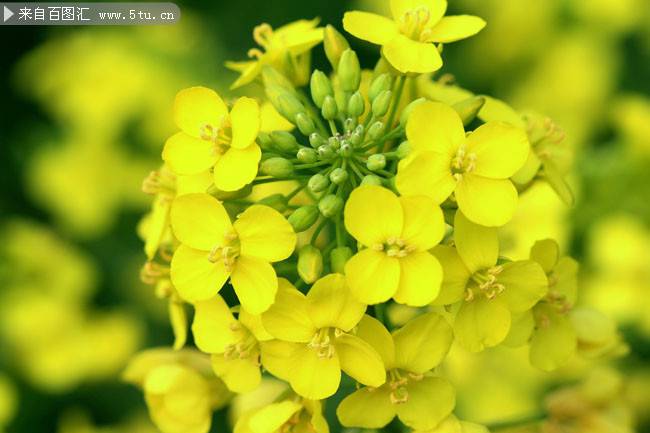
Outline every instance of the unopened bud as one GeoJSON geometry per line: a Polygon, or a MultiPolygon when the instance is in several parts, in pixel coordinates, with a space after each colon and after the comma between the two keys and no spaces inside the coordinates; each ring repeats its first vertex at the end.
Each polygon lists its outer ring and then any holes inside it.
{"type": "Polygon", "coordinates": [[[461,101],[456,103],[451,107],[458,113],[462,120],[465,126],[472,122],[476,117],[486,101],[485,97],[479,96],[475,96],[461,101]]]}
{"type": "Polygon", "coordinates": [[[324,30],[324,49],[327,57],[334,70],[338,69],[339,62],[343,52],[349,48],[349,45],[346,39],[331,25],[327,25],[324,30]]]}
{"type": "Polygon", "coordinates": [[[353,118],[352,118],[349,117],[344,120],[343,124],[345,132],[348,133],[352,131],[356,125],[356,120],[353,118]]]}
{"type": "Polygon", "coordinates": [[[320,214],[317,206],[313,205],[305,205],[307,206],[302,206],[297,209],[288,217],[288,221],[293,228],[296,233],[302,232],[308,229],[315,223],[318,218],[320,214]]]}
{"type": "Polygon", "coordinates": [[[302,134],[307,136],[315,132],[316,128],[314,123],[312,119],[305,113],[298,113],[295,120],[296,121],[296,125],[302,134]]]}
{"type": "Polygon", "coordinates": [[[361,182],[361,185],[365,185],[382,186],[382,182],[381,178],[375,175],[365,175],[361,182]]]}
{"type": "Polygon", "coordinates": [[[411,146],[409,142],[408,141],[404,141],[398,146],[396,150],[397,156],[399,159],[403,159],[407,157],[411,150],[411,146]]]}
{"type": "Polygon", "coordinates": [[[347,111],[348,115],[353,118],[357,118],[362,115],[365,110],[365,102],[363,97],[359,91],[353,93],[348,102],[348,107],[347,111]]]}
{"type": "Polygon", "coordinates": [[[324,160],[332,159],[335,155],[335,151],[331,146],[326,144],[327,145],[321,145],[317,150],[320,158],[324,160]]]}
{"type": "Polygon", "coordinates": [[[408,119],[411,113],[415,107],[422,103],[426,101],[426,99],[424,98],[418,98],[407,105],[402,111],[400,118],[400,126],[405,127],[408,119]]]}
{"type": "Polygon", "coordinates": [[[297,158],[300,162],[309,164],[318,161],[318,153],[312,148],[303,147],[299,149],[296,155],[297,158]]]}
{"type": "Polygon", "coordinates": [[[336,168],[330,173],[329,177],[332,183],[339,185],[344,183],[348,178],[348,174],[347,171],[341,168],[336,168]]]}
{"type": "Polygon", "coordinates": [[[370,101],[374,101],[374,100],[381,92],[386,91],[391,89],[392,85],[392,79],[390,75],[386,73],[384,73],[375,78],[372,82],[369,89],[368,94],[370,101]]]}
{"type": "Polygon", "coordinates": [[[333,194],[328,194],[319,201],[318,206],[320,211],[322,215],[328,218],[334,217],[340,213],[343,207],[344,203],[342,198],[333,194]]]}
{"type": "Polygon", "coordinates": [[[295,91],[294,87],[290,80],[284,75],[276,69],[271,66],[267,65],[262,68],[262,77],[265,89],[271,86],[278,86],[288,91],[295,91]]]}
{"type": "Polygon", "coordinates": [[[378,94],[372,103],[372,112],[373,116],[378,117],[376,118],[383,117],[387,113],[390,106],[391,101],[392,97],[392,93],[389,89],[378,94]]]}
{"type": "Polygon", "coordinates": [[[331,96],[327,96],[324,100],[322,107],[322,115],[324,119],[328,120],[334,120],[338,113],[338,108],[335,99],[331,96]]]}
{"type": "Polygon", "coordinates": [[[323,258],[320,250],[312,245],[306,245],[299,249],[297,267],[298,273],[302,280],[307,283],[310,284],[316,281],[321,275],[323,271],[323,258]]]}
{"type": "Polygon", "coordinates": [[[386,165],[386,157],[382,154],[371,154],[368,158],[366,165],[369,170],[373,171],[382,170],[386,165]]]}
{"type": "Polygon", "coordinates": [[[344,273],[344,267],[348,260],[352,257],[353,253],[350,247],[342,246],[333,249],[330,254],[330,260],[332,272],[337,273],[344,273]]]}
{"type": "Polygon", "coordinates": [[[328,139],[328,145],[333,149],[337,149],[339,148],[341,144],[339,138],[335,136],[333,136],[328,139]]]}
{"type": "Polygon", "coordinates": [[[349,142],[345,141],[341,145],[338,151],[339,155],[340,155],[344,157],[348,157],[352,156],[353,152],[353,148],[349,142]]]}
{"type": "Polygon", "coordinates": [[[354,146],[358,146],[362,142],[363,138],[363,133],[359,133],[359,132],[355,130],[350,136],[349,140],[350,144],[354,146]]]}
{"type": "Polygon", "coordinates": [[[382,136],[384,131],[384,126],[383,122],[379,121],[377,121],[371,125],[368,131],[368,136],[372,139],[374,140],[382,136]]]}
{"type": "Polygon", "coordinates": [[[330,183],[329,178],[324,175],[319,173],[314,175],[309,179],[308,183],[308,187],[312,192],[317,193],[321,192],[325,190],[329,187],[330,183]]]}
{"type": "Polygon", "coordinates": [[[327,143],[326,139],[322,137],[319,133],[316,132],[311,134],[310,133],[309,140],[310,143],[313,148],[318,148],[318,147],[327,143]]]}
{"type": "Polygon", "coordinates": [[[353,92],[359,88],[361,77],[361,70],[358,58],[355,52],[351,49],[347,49],[342,53],[337,71],[341,87],[344,91],[353,92]]]}
{"type": "Polygon", "coordinates": [[[284,131],[274,131],[269,135],[273,143],[273,147],[281,152],[292,153],[296,152],[299,147],[299,145],[295,137],[290,132],[284,131]]]}
{"type": "Polygon", "coordinates": [[[273,142],[269,133],[263,132],[259,132],[256,140],[261,149],[267,151],[272,149],[273,143],[273,142]]]}
{"type": "Polygon", "coordinates": [[[266,92],[269,99],[276,110],[284,117],[293,123],[295,123],[296,114],[305,112],[305,108],[295,95],[280,86],[271,85],[266,87],[266,92]]]}
{"type": "Polygon", "coordinates": [[[287,159],[280,157],[273,157],[263,161],[260,165],[260,172],[267,175],[271,176],[275,178],[285,178],[291,176],[293,173],[293,164],[287,159]]]}
{"type": "Polygon", "coordinates": [[[319,70],[315,70],[312,75],[310,83],[310,87],[311,91],[312,99],[318,108],[322,107],[324,100],[326,96],[333,96],[333,91],[332,86],[329,79],[326,74],[319,70]]]}

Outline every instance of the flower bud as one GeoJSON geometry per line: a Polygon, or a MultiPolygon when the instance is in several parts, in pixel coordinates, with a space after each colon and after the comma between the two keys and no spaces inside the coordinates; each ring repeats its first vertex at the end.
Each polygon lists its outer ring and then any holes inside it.
{"type": "Polygon", "coordinates": [[[322,215],[328,218],[334,217],[340,213],[343,207],[344,203],[342,198],[333,194],[328,194],[319,201],[318,206],[320,211],[322,215]]]}
{"type": "Polygon", "coordinates": [[[336,168],[330,173],[329,177],[332,183],[339,185],[344,183],[348,178],[348,174],[347,171],[341,168],[336,168]]]}
{"type": "Polygon", "coordinates": [[[335,155],[335,151],[332,147],[332,146],[325,144],[327,145],[321,145],[317,150],[320,158],[324,160],[332,159],[335,155]]]}
{"type": "Polygon", "coordinates": [[[397,156],[399,159],[403,159],[407,157],[411,150],[411,146],[409,142],[408,141],[404,141],[398,146],[396,150],[397,156]]]}
{"type": "Polygon", "coordinates": [[[355,130],[356,131],[352,133],[349,138],[349,141],[352,146],[356,146],[360,145],[363,139],[363,133],[359,133],[359,132],[355,130]]]}
{"type": "Polygon", "coordinates": [[[270,137],[273,143],[273,147],[281,152],[292,153],[296,152],[299,147],[299,145],[295,137],[290,132],[284,131],[274,131],[270,133],[270,137]]]}
{"type": "Polygon", "coordinates": [[[312,192],[317,193],[321,192],[327,189],[330,184],[329,178],[319,173],[314,175],[309,179],[308,183],[308,187],[312,192]]]}
{"type": "Polygon", "coordinates": [[[291,225],[296,233],[302,232],[308,229],[315,223],[319,216],[319,211],[317,206],[313,205],[305,205],[307,206],[302,206],[297,209],[288,217],[288,221],[291,225]]]}
{"type": "Polygon", "coordinates": [[[330,258],[331,268],[332,272],[337,273],[344,273],[344,268],[347,261],[351,258],[353,254],[351,248],[346,246],[342,246],[333,249],[330,254],[330,258]]]}
{"type": "Polygon", "coordinates": [[[353,148],[349,142],[345,141],[344,141],[341,145],[338,151],[339,155],[340,155],[344,157],[348,157],[352,156],[353,152],[353,148]]]}
{"type": "Polygon", "coordinates": [[[327,144],[327,143],[326,139],[322,137],[319,133],[315,132],[309,135],[309,141],[310,143],[313,148],[317,148],[322,145],[327,144]]]}
{"type": "Polygon", "coordinates": [[[338,108],[335,99],[331,96],[327,96],[324,100],[322,108],[322,115],[324,119],[328,120],[334,120],[338,112],[338,108]]]}
{"type": "Polygon", "coordinates": [[[267,175],[271,176],[275,178],[285,178],[291,176],[293,173],[293,164],[287,159],[280,157],[273,157],[263,161],[260,165],[260,172],[267,175]]]}
{"type": "Polygon", "coordinates": [[[321,275],[323,271],[323,258],[320,250],[312,245],[306,245],[299,249],[297,267],[298,273],[302,280],[309,284],[310,284],[317,280],[321,275]]]}
{"type": "Polygon", "coordinates": [[[391,101],[392,97],[392,93],[389,89],[378,94],[372,103],[372,112],[373,116],[378,117],[376,118],[383,117],[387,113],[390,106],[391,101]]]}
{"type": "Polygon", "coordinates": [[[269,99],[276,110],[284,117],[293,123],[295,123],[295,118],[298,113],[302,113],[306,111],[303,105],[294,94],[279,86],[275,85],[266,86],[266,92],[269,99]]]}
{"type": "Polygon", "coordinates": [[[349,45],[346,39],[331,25],[327,25],[324,30],[324,39],[323,41],[325,53],[334,70],[338,69],[339,62],[343,52],[349,48],[349,45]]]}
{"type": "Polygon", "coordinates": [[[350,97],[350,93],[343,90],[340,87],[335,90],[334,98],[338,108],[339,108],[339,114],[346,116],[347,109],[348,103],[350,97]]]}
{"type": "Polygon", "coordinates": [[[357,92],[353,93],[348,102],[348,106],[347,111],[348,115],[353,118],[357,118],[362,115],[365,110],[365,102],[363,97],[359,91],[355,91],[357,92]]]}
{"type": "Polygon", "coordinates": [[[345,132],[348,133],[352,131],[356,125],[356,121],[355,118],[354,118],[349,117],[344,120],[343,124],[345,132]]]}
{"type": "Polygon", "coordinates": [[[288,207],[288,201],[286,197],[282,194],[274,194],[264,198],[258,201],[259,204],[265,205],[270,207],[280,212],[284,212],[288,207]]]}
{"type": "Polygon", "coordinates": [[[332,86],[329,79],[326,74],[319,70],[315,70],[311,76],[310,87],[312,99],[318,108],[322,107],[324,100],[326,96],[333,96],[333,91],[332,86]]]}
{"type": "Polygon", "coordinates": [[[472,122],[476,117],[486,101],[485,97],[479,96],[475,96],[458,102],[451,107],[458,113],[462,120],[465,126],[472,122]]]}
{"type": "Polygon", "coordinates": [[[339,148],[341,144],[339,138],[335,136],[333,136],[329,138],[327,143],[331,148],[335,150],[339,148]]]}
{"type": "Polygon", "coordinates": [[[273,142],[269,133],[264,132],[259,132],[256,140],[261,149],[267,151],[272,149],[273,143],[273,142]]]}
{"type": "Polygon", "coordinates": [[[289,79],[284,75],[272,66],[267,65],[262,68],[262,77],[265,89],[272,86],[277,86],[283,88],[287,91],[295,91],[293,85],[289,79]]]}
{"type": "Polygon", "coordinates": [[[381,170],[386,166],[386,159],[384,155],[382,154],[373,154],[368,157],[368,159],[366,163],[367,168],[372,171],[381,170]]]}
{"type": "Polygon", "coordinates": [[[298,150],[296,157],[300,162],[309,164],[318,161],[318,153],[312,148],[303,147],[298,150]]]}
{"type": "Polygon", "coordinates": [[[351,49],[347,49],[342,53],[337,71],[341,88],[347,92],[354,92],[359,88],[361,77],[361,70],[358,58],[355,52],[351,49]]]}
{"type": "Polygon", "coordinates": [[[296,125],[302,134],[307,136],[315,132],[316,128],[314,123],[312,119],[305,113],[299,113],[296,117],[295,122],[296,120],[296,125]]]}
{"type": "Polygon", "coordinates": [[[426,100],[425,98],[418,98],[407,105],[402,111],[400,118],[400,126],[405,127],[407,122],[408,118],[415,107],[423,102],[427,101],[426,100]]]}
{"type": "Polygon", "coordinates": [[[381,178],[375,175],[365,175],[361,182],[361,185],[367,185],[382,186],[382,182],[381,178]]]}
{"type": "Polygon", "coordinates": [[[379,121],[377,121],[371,125],[368,131],[368,136],[372,139],[374,140],[382,136],[384,131],[384,126],[383,122],[379,121]]]}
{"type": "Polygon", "coordinates": [[[386,91],[391,89],[392,83],[392,79],[390,75],[386,73],[384,73],[375,78],[372,82],[369,89],[368,95],[370,101],[374,101],[374,100],[381,92],[386,91]]]}

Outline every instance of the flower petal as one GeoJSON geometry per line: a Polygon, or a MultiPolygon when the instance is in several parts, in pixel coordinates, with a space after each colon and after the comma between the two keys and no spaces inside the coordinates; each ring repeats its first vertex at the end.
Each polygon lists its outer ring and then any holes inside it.
{"type": "Polygon", "coordinates": [[[236,338],[232,331],[232,326],[237,323],[228,306],[220,295],[208,300],[195,303],[195,312],[192,326],[192,330],[196,346],[202,351],[206,353],[224,353],[226,346],[236,343],[236,338]]]}
{"type": "Polygon", "coordinates": [[[170,169],[176,174],[181,175],[191,175],[198,174],[211,168],[216,162],[218,158],[218,154],[216,153],[214,143],[198,138],[193,137],[183,132],[178,132],[170,137],[166,142],[162,154],[162,158],[170,169]]]}
{"type": "Polygon", "coordinates": [[[232,138],[230,146],[236,149],[244,149],[251,145],[255,140],[260,129],[261,120],[260,109],[259,105],[256,100],[248,97],[241,97],[235,103],[230,113],[230,117],[232,132],[232,138]]]}
{"type": "Polygon", "coordinates": [[[510,262],[503,265],[503,270],[497,277],[497,281],[505,286],[505,290],[501,296],[505,301],[510,311],[516,313],[528,310],[534,306],[548,291],[548,280],[541,266],[536,262],[530,260],[528,261],[522,261],[510,262]]]}
{"type": "Polygon", "coordinates": [[[295,343],[279,340],[260,342],[261,354],[261,360],[263,367],[267,370],[274,376],[288,382],[293,372],[293,366],[292,361],[294,351],[299,348],[301,343],[295,343]]]}
{"type": "Polygon", "coordinates": [[[458,205],[461,210],[470,221],[489,227],[497,227],[505,224],[512,219],[518,200],[517,191],[509,179],[491,179],[471,174],[465,174],[457,186],[455,192],[458,205]]]}
{"type": "Polygon", "coordinates": [[[221,128],[222,121],[228,112],[226,105],[218,94],[214,91],[208,88],[207,87],[193,87],[182,90],[176,95],[173,108],[174,120],[177,126],[186,133],[194,137],[200,138],[201,134],[201,130],[205,125],[209,125],[214,128],[221,128]]]}
{"type": "Polygon", "coordinates": [[[175,236],[181,243],[190,247],[205,251],[211,251],[214,246],[223,244],[225,234],[232,230],[230,219],[224,207],[216,198],[204,193],[194,193],[176,197],[173,202],[170,213],[170,222],[175,236]]]}
{"type": "Polygon", "coordinates": [[[442,60],[438,50],[432,43],[421,42],[415,41],[399,33],[395,38],[383,46],[382,53],[388,61],[394,68],[403,73],[427,73],[436,71],[442,67],[442,60]]]}
{"type": "Polygon", "coordinates": [[[321,357],[315,349],[310,348],[305,344],[296,349],[293,355],[293,372],[290,378],[290,383],[295,392],[301,396],[309,399],[318,400],[326,398],[334,394],[337,390],[339,386],[341,377],[341,372],[339,364],[339,360],[337,356],[327,357],[321,357]]]}
{"type": "Polygon", "coordinates": [[[406,135],[413,150],[417,152],[432,151],[445,155],[454,155],[459,146],[465,141],[465,133],[462,121],[458,113],[448,105],[438,102],[427,101],[416,106],[409,116],[406,126],[406,135]]]}
{"type": "Polygon", "coordinates": [[[296,243],[296,235],[292,227],[281,213],[270,207],[263,205],[254,205],[247,208],[237,219],[233,225],[238,235],[241,245],[241,254],[259,258],[271,263],[286,259],[293,253],[296,243]]]}
{"type": "Polygon", "coordinates": [[[476,155],[475,167],[473,173],[480,176],[496,179],[505,179],[514,175],[525,163],[529,155],[530,147],[526,133],[523,129],[504,122],[496,121],[486,123],[475,130],[466,138],[467,152],[476,155]]]}
{"type": "Polygon", "coordinates": [[[497,298],[490,300],[482,296],[470,302],[464,302],[457,314],[454,324],[454,331],[456,338],[460,345],[472,352],[480,352],[486,348],[495,346],[503,341],[506,337],[509,331],[511,320],[511,315],[504,302],[497,298]]]}
{"type": "Polygon", "coordinates": [[[377,387],[381,386],[386,380],[386,370],[380,355],[376,352],[372,346],[357,336],[349,334],[343,334],[336,338],[334,343],[337,356],[342,370],[347,374],[358,382],[368,386],[377,387]]]}
{"type": "Polygon", "coordinates": [[[458,15],[456,16],[446,16],[441,18],[427,33],[426,42],[447,43],[452,42],[467,38],[476,34],[482,30],[487,23],[479,17],[468,15],[458,15]]]}
{"type": "Polygon", "coordinates": [[[349,259],[345,266],[346,280],[351,291],[356,298],[362,302],[368,304],[374,304],[386,301],[392,297],[398,289],[400,276],[400,267],[398,259],[389,257],[383,252],[375,251],[371,249],[364,249],[349,259]]]}
{"type": "Polygon", "coordinates": [[[347,286],[346,281],[344,276],[340,274],[329,274],[315,282],[307,295],[307,304],[309,315],[314,325],[318,328],[324,328],[331,327],[340,329],[347,332],[358,324],[366,310],[366,305],[358,301],[352,294],[347,286]]]}
{"type": "Polygon", "coordinates": [[[457,251],[463,262],[471,273],[490,268],[496,265],[499,254],[499,246],[497,233],[496,229],[479,225],[468,220],[462,212],[457,211],[454,220],[454,241],[456,245],[457,251]]]}
{"type": "Polygon", "coordinates": [[[437,152],[427,151],[416,155],[410,160],[403,160],[399,162],[396,178],[396,186],[400,193],[405,196],[418,195],[423,195],[431,198],[436,204],[440,204],[448,198],[456,187],[456,179],[452,176],[451,169],[451,157],[447,155],[443,155],[437,152]]]}
{"type": "Polygon", "coordinates": [[[400,279],[398,289],[394,296],[395,301],[401,304],[412,306],[424,306],[432,302],[439,295],[443,274],[443,270],[439,262],[429,251],[412,252],[404,257],[399,259],[400,269],[400,279]]]}
{"type": "Polygon", "coordinates": [[[384,45],[394,38],[399,33],[395,22],[383,16],[371,13],[358,11],[353,11],[344,13],[343,24],[344,29],[349,33],[361,39],[380,45],[384,45]]]}
{"type": "Polygon", "coordinates": [[[241,256],[237,258],[231,277],[231,283],[243,308],[251,314],[260,314],[267,310],[273,303],[275,299],[278,286],[278,280],[274,269],[268,262],[251,256],[241,256]]]}
{"type": "Polygon", "coordinates": [[[357,326],[356,336],[360,338],[372,346],[382,359],[386,370],[392,369],[395,362],[395,346],[391,335],[381,322],[374,318],[368,315],[364,315],[364,316],[357,326]]]}
{"type": "Polygon", "coordinates": [[[395,346],[396,362],[396,367],[418,374],[422,374],[431,370],[440,364],[446,355],[453,340],[453,334],[452,329],[445,319],[439,314],[431,312],[419,316],[411,320],[400,329],[394,332],[393,337],[395,346]]]}
{"type": "Polygon", "coordinates": [[[536,315],[543,314],[545,319],[543,323],[537,327],[530,341],[530,347],[529,358],[532,365],[544,371],[551,371],[556,369],[566,363],[576,351],[577,343],[576,333],[569,319],[566,315],[560,315],[551,310],[543,312],[536,310],[536,315]]]}
{"type": "Polygon", "coordinates": [[[434,305],[449,305],[462,300],[468,281],[471,276],[471,272],[463,262],[460,256],[455,248],[445,245],[438,245],[431,251],[437,259],[443,268],[443,278],[439,295],[433,302],[434,305]]]}
{"type": "Polygon", "coordinates": [[[211,357],[212,368],[217,376],[222,379],[230,391],[238,393],[243,393],[251,391],[257,388],[261,381],[261,373],[256,359],[251,358],[239,359],[241,358],[226,359],[223,354],[213,354],[211,357]]]}
{"type": "Polygon", "coordinates": [[[274,304],[267,311],[262,314],[262,323],[267,331],[276,338],[286,341],[293,342],[309,342],[316,332],[317,328],[313,324],[309,315],[308,302],[306,297],[294,287],[286,279],[279,279],[279,289],[274,304]]]}
{"type": "Polygon", "coordinates": [[[403,210],[404,218],[404,226],[402,231],[401,238],[407,245],[417,247],[418,251],[425,251],[431,249],[441,241],[445,232],[445,224],[443,214],[441,208],[432,200],[428,197],[424,196],[411,196],[409,197],[400,197],[400,202],[403,210]]]}
{"type": "Polygon", "coordinates": [[[385,427],[396,415],[396,406],[391,403],[390,396],[390,388],[387,386],[383,386],[377,389],[365,387],[359,389],[346,397],[339,405],[336,412],[339,420],[344,427],[355,427],[371,429],[377,429],[385,427]]]}
{"type": "Polygon", "coordinates": [[[221,156],[215,165],[214,172],[214,181],[217,188],[223,191],[235,191],[242,188],[253,181],[258,171],[258,165],[261,158],[261,148],[255,143],[243,149],[231,148],[221,156]]]}
{"type": "Polygon", "coordinates": [[[363,245],[370,246],[383,243],[390,238],[399,238],[403,227],[403,213],[399,199],[394,193],[387,189],[379,186],[367,185],[354,189],[347,200],[344,212],[345,226],[348,232],[363,245]]]}
{"type": "Polygon", "coordinates": [[[405,403],[397,405],[397,414],[400,420],[408,426],[416,430],[429,430],[434,428],[451,413],[455,406],[455,390],[446,380],[436,377],[426,377],[420,381],[411,382],[407,385],[408,399],[405,403]]]}
{"type": "Polygon", "coordinates": [[[292,416],[302,409],[302,405],[293,401],[287,400],[276,403],[272,403],[256,411],[249,419],[249,427],[252,433],[272,433],[277,431],[290,420],[292,416]]]}
{"type": "Polygon", "coordinates": [[[171,280],[179,294],[185,301],[194,302],[209,299],[218,293],[227,280],[230,274],[224,266],[222,261],[213,263],[208,260],[208,253],[204,251],[194,249],[184,245],[180,245],[175,252],[171,262],[171,280]]]}
{"type": "Polygon", "coordinates": [[[437,23],[445,14],[447,7],[447,0],[390,0],[390,6],[393,18],[397,21],[407,12],[422,6],[427,9],[429,13],[429,23],[437,23]]]}

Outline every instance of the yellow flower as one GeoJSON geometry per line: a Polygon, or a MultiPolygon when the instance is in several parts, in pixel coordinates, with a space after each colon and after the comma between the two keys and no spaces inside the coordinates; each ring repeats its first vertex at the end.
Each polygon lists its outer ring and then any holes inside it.
{"type": "Polygon", "coordinates": [[[445,227],[442,211],[430,198],[424,196],[398,197],[388,189],[370,185],[357,188],[351,194],[346,204],[344,215],[346,229],[361,244],[368,248],[361,250],[347,262],[345,268],[346,278],[352,292],[358,299],[367,304],[375,304],[387,301],[392,297],[399,303],[415,306],[423,306],[434,300],[438,294],[442,278],[442,269],[437,259],[427,251],[437,245],[443,236],[445,227]]]}
{"type": "Polygon", "coordinates": [[[447,7],[447,0],[391,0],[390,4],[393,20],[373,13],[355,11],[345,13],[343,20],[343,25],[346,31],[359,38],[382,46],[383,55],[393,67],[403,73],[426,73],[435,71],[441,68],[442,62],[438,49],[434,44],[452,42],[475,35],[485,26],[485,21],[478,17],[466,15],[444,17],[447,7]]]}
{"type": "Polygon", "coordinates": [[[0,374],[0,431],[4,431],[4,427],[11,421],[15,414],[18,406],[18,398],[16,390],[13,384],[5,374],[0,374]]]}
{"type": "Polygon", "coordinates": [[[255,140],[260,129],[260,108],[255,100],[245,97],[239,98],[229,112],[226,105],[218,94],[212,90],[204,87],[193,87],[181,91],[177,94],[174,104],[174,118],[176,125],[182,130],[167,139],[162,155],[163,159],[174,173],[181,175],[199,174],[213,167],[214,183],[218,189],[225,191],[238,190],[251,182],[257,174],[258,164],[261,158],[261,151],[255,140]]]}
{"type": "Polygon", "coordinates": [[[250,83],[256,79],[265,65],[270,65],[282,72],[291,79],[294,84],[298,86],[305,85],[309,79],[310,60],[309,51],[323,40],[323,29],[317,26],[319,19],[312,20],[299,20],[283,26],[274,31],[270,25],[265,23],[255,27],[253,34],[254,41],[265,51],[255,48],[249,50],[248,56],[254,60],[238,62],[227,62],[225,66],[240,73],[240,77],[230,87],[234,89],[250,83]]]}
{"type": "Polygon", "coordinates": [[[267,333],[261,324],[259,315],[251,315],[242,309],[239,313],[238,319],[235,319],[228,306],[218,294],[216,297],[206,301],[196,302],[195,307],[195,314],[192,329],[196,345],[201,351],[212,354],[212,367],[215,372],[233,392],[247,392],[257,388],[261,380],[259,341],[271,340],[272,336],[267,333]]]}
{"type": "Polygon", "coordinates": [[[363,387],[346,397],[337,408],[337,416],[345,427],[383,428],[396,416],[409,427],[419,430],[433,429],[450,414],[455,405],[455,391],[447,381],[432,374],[431,370],[440,364],[447,354],[453,339],[452,330],[443,317],[435,313],[426,313],[412,320],[391,335],[379,321],[366,315],[358,325],[357,336],[366,341],[381,355],[386,369],[388,378],[385,384],[377,388],[363,387]]]}
{"type": "Polygon", "coordinates": [[[384,366],[378,353],[367,343],[351,333],[363,316],[367,306],[353,298],[341,274],[330,274],[315,282],[306,296],[285,280],[281,280],[276,301],[270,309],[262,314],[262,322],[267,331],[280,341],[273,341],[262,344],[262,360],[264,367],[277,377],[288,381],[296,393],[308,399],[323,399],[332,395],[338,390],[342,370],[359,382],[371,386],[379,386],[385,382],[384,366]]]}
{"type": "Polygon", "coordinates": [[[470,221],[486,226],[500,226],[512,219],[517,203],[517,191],[509,178],[523,166],[529,154],[529,144],[525,133],[522,129],[503,122],[487,122],[466,136],[461,119],[454,109],[444,104],[426,101],[415,108],[407,121],[406,134],[414,153],[400,162],[396,179],[397,188],[404,195],[426,195],[440,204],[453,193],[460,209],[470,221]]]}
{"type": "Polygon", "coordinates": [[[270,263],[284,260],[292,254],[296,243],[296,236],[291,226],[281,214],[268,206],[254,205],[246,209],[233,224],[223,205],[215,198],[207,194],[186,194],[175,199],[171,211],[171,224],[175,235],[181,243],[171,260],[171,279],[181,297],[191,302],[205,300],[214,296],[229,278],[243,308],[252,314],[258,314],[268,309],[274,300],[278,284],[275,271],[270,263]]]}
{"type": "Polygon", "coordinates": [[[326,420],[322,413],[322,405],[319,401],[307,400],[296,401],[296,399],[288,399],[281,401],[272,403],[261,408],[256,409],[243,415],[237,422],[234,428],[234,433],[280,433],[290,431],[298,432],[329,433],[329,428],[326,420]]]}

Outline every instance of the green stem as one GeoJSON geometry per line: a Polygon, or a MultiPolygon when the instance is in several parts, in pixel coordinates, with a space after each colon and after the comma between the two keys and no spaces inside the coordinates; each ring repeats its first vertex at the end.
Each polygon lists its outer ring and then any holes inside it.
{"type": "Polygon", "coordinates": [[[321,119],[320,114],[313,102],[307,95],[304,90],[300,90],[297,92],[299,97],[308,110],[309,114],[316,123],[318,128],[323,135],[327,135],[327,130],[324,123],[321,119]]]}
{"type": "Polygon", "coordinates": [[[386,125],[387,128],[391,128],[400,103],[406,80],[406,75],[401,75],[398,79],[397,86],[394,97],[393,102],[386,125]]]}
{"type": "Polygon", "coordinates": [[[293,198],[308,185],[306,184],[301,184],[301,185],[285,196],[288,202],[293,198]]]}
{"type": "Polygon", "coordinates": [[[329,162],[327,161],[318,161],[320,162],[316,162],[307,164],[300,164],[294,165],[294,169],[306,169],[318,167],[329,164],[329,162]]]}
{"type": "Polygon", "coordinates": [[[338,132],[335,121],[333,120],[329,120],[329,125],[332,136],[336,136],[338,133],[338,132]]]}
{"type": "Polygon", "coordinates": [[[328,222],[328,218],[323,218],[319,225],[316,228],[314,232],[310,241],[311,244],[313,245],[316,241],[320,233],[328,222]]]}

